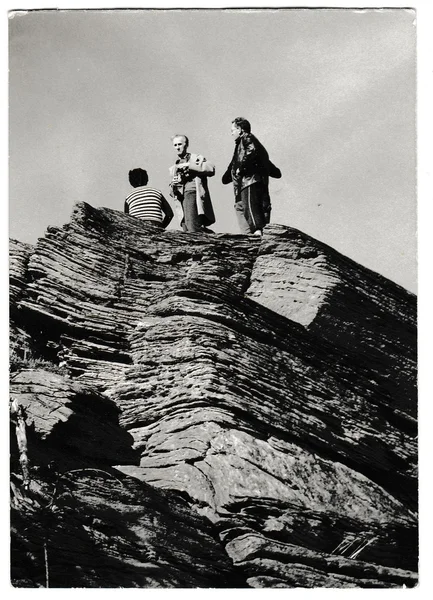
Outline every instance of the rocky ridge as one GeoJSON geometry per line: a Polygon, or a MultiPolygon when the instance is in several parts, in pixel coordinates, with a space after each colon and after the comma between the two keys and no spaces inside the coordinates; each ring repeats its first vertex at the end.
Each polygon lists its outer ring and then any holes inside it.
{"type": "Polygon", "coordinates": [[[18,586],[104,587],[396,587],[416,585],[417,551],[416,299],[412,294],[295,229],[278,225],[267,226],[262,239],[242,235],[163,233],[123,213],[79,203],[64,228],[50,228],[34,247],[11,241],[11,345],[16,366],[11,376],[11,397],[25,412],[31,480],[25,487],[18,458],[20,447],[12,447],[13,533],[12,579],[18,586]],[[25,527],[28,519],[39,524],[30,535],[25,527]]]}

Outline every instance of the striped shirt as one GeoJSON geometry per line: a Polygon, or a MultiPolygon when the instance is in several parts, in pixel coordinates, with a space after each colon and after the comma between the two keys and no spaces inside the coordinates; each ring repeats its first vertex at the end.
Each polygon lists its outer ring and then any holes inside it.
{"type": "Polygon", "coordinates": [[[128,213],[132,216],[141,219],[155,221],[161,224],[163,221],[162,203],[163,195],[159,190],[148,186],[139,186],[141,187],[136,187],[132,193],[128,195],[125,201],[128,207],[128,213]]]}

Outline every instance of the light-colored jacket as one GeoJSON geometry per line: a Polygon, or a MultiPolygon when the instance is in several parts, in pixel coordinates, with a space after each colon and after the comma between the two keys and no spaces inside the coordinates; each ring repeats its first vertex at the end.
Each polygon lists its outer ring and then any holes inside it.
{"type": "MultiPolygon", "coordinates": [[[[202,155],[194,154],[190,154],[189,165],[189,170],[195,175],[197,209],[198,215],[201,215],[205,226],[215,223],[215,217],[207,183],[207,178],[215,175],[215,166],[206,160],[202,155]]],[[[174,198],[176,211],[181,224],[184,220],[184,215],[182,202],[183,200],[183,188],[180,194],[174,192],[173,187],[170,187],[170,195],[174,198]]],[[[177,163],[169,168],[171,180],[173,179],[177,168],[177,163]]]]}

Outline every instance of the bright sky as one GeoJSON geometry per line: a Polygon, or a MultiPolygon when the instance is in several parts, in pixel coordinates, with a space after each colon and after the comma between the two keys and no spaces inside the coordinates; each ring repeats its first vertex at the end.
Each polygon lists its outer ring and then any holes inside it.
{"type": "Polygon", "coordinates": [[[416,36],[413,11],[398,9],[390,10],[318,9],[185,11],[40,11],[17,14],[9,20],[10,36],[10,236],[33,244],[48,226],[68,223],[73,205],[78,201],[123,210],[124,197],[129,193],[128,170],[140,166],[149,170],[150,184],[161,189],[168,199],[168,168],[176,158],[169,138],[175,133],[187,133],[191,151],[203,154],[216,165],[216,176],[208,181],[217,219],[214,230],[238,233],[231,186],[223,186],[220,180],[233,152],[229,123],[238,115],[251,120],[253,132],[268,149],[271,159],[283,172],[282,180],[271,180],[272,221],[296,227],[412,291],[416,291],[416,36]]]}

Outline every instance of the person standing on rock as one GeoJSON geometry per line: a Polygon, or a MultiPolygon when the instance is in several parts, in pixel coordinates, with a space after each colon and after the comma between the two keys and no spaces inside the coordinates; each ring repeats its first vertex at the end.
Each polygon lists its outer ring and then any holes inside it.
{"type": "Polygon", "coordinates": [[[174,215],[172,208],[161,192],[155,188],[148,186],[148,175],[145,169],[137,168],[129,171],[129,181],[134,189],[127,197],[124,204],[124,212],[145,222],[156,226],[160,228],[166,228],[171,221],[174,215]]]}
{"type": "Polygon", "coordinates": [[[269,192],[269,177],[280,178],[282,173],[269,159],[268,152],[260,142],[251,132],[251,126],[248,120],[238,116],[231,123],[231,134],[235,141],[235,150],[231,161],[226,171],[222,177],[222,184],[233,182],[235,201],[235,209],[241,233],[248,234],[261,235],[264,226],[270,222],[271,203],[269,192]]]}
{"type": "Polygon", "coordinates": [[[178,158],[175,163],[170,169],[171,180],[170,185],[170,195],[175,199],[175,207],[179,217],[181,227],[186,232],[211,232],[206,228],[216,222],[208,188],[207,179],[215,174],[215,167],[201,155],[188,153],[189,140],[187,136],[182,134],[176,134],[171,139],[178,158]]]}

